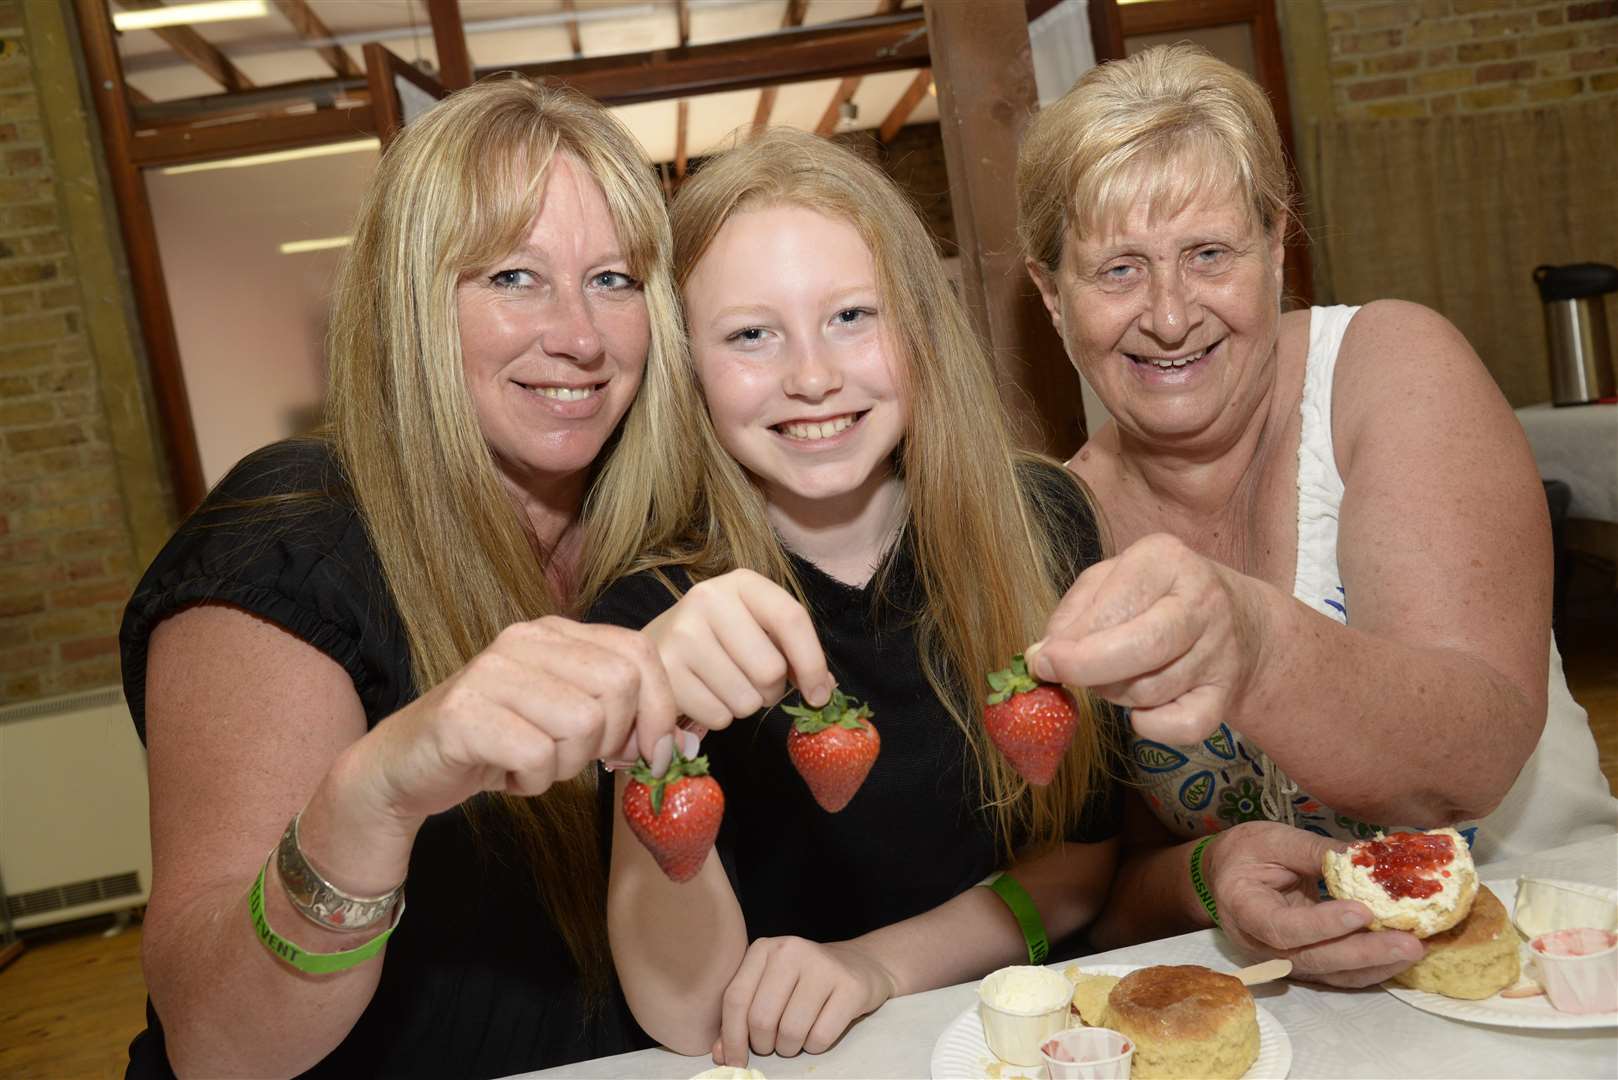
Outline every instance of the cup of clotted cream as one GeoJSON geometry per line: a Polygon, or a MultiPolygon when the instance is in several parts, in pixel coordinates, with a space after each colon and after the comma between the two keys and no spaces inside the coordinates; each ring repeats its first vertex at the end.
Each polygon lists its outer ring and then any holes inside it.
{"type": "Polygon", "coordinates": [[[1537,936],[1530,942],[1548,998],[1555,1009],[1571,1013],[1593,1013],[1618,1011],[1618,935],[1608,930],[1593,928],[1575,928],[1559,930],[1537,936]]]}
{"type": "Polygon", "coordinates": [[[1019,965],[999,969],[984,978],[979,986],[979,1011],[988,1047],[999,1059],[1015,1065],[1036,1066],[1042,1063],[1040,1045],[1066,1027],[1069,1019],[1073,985],[1059,972],[1044,967],[1019,965]]]}

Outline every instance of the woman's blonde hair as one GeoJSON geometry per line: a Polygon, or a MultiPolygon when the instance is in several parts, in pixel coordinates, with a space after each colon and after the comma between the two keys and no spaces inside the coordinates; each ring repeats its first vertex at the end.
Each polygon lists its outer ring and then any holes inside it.
{"type": "MultiPolygon", "coordinates": [[[[1078,736],[1055,783],[1041,789],[1028,786],[989,744],[980,721],[988,672],[999,669],[1039,635],[1058,597],[1055,581],[1071,575],[1078,537],[1064,535],[1031,502],[1037,472],[1064,484],[1077,484],[1063,469],[1016,453],[986,357],[941,266],[937,250],[913,206],[886,175],[850,150],[806,133],[777,127],[711,160],[682,187],[671,208],[677,276],[682,287],[727,220],[737,212],[783,205],[809,209],[853,226],[872,252],[878,279],[881,319],[908,401],[909,424],[895,455],[908,503],[906,531],[925,601],[917,614],[918,645],[926,676],[971,748],[983,803],[992,811],[1004,851],[1058,843],[1079,816],[1104,767],[1104,741],[1093,703],[1086,699],[1078,736]]],[[[647,561],[682,564],[699,580],[740,567],[754,570],[803,595],[785,552],[768,521],[762,491],[721,445],[705,409],[697,426],[681,435],[680,454],[700,459],[704,473],[696,502],[698,526],[677,556],[647,561]]],[[[689,386],[699,387],[694,364],[688,371],[689,386]]]]}
{"type": "MultiPolygon", "coordinates": [[[[650,480],[652,460],[684,477],[659,448],[692,419],[677,413],[685,347],[670,270],[671,245],[663,202],[643,149],[607,111],[581,95],[514,77],[488,80],[454,94],[408,125],[385,152],[359,210],[353,240],[338,273],[328,340],[331,369],[327,432],[352,490],[406,633],[416,688],[424,692],[463,666],[511,623],[570,610],[573,598],[554,595],[545,575],[547,558],[500,478],[464,378],[456,289],[463,279],[517,249],[532,228],[552,161],[559,152],[575,158],[602,189],[631,274],[643,283],[652,334],[642,387],[597,460],[582,513],[582,588],[611,577],[635,554],[647,523],[666,531],[687,518],[650,480]]],[[[533,799],[503,800],[529,852],[540,893],[590,983],[604,986],[610,966],[604,924],[604,876],[584,868],[600,868],[593,775],[586,774],[533,799]]]]}
{"type": "Polygon", "coordinates": [[[1132,207],[1144,201],[1151,217],[1171,217],[1204,195],[1231,195],[1250,207],[1255,220],[1267,231],[1288,228],[1292,220],[1292,186],[1276,121],[1266,94],[1252,79],[1197,46],[1182,43],[1157,47],[1091,69],[1059,100],[1040,111],[1025,133],[1017,164],[1019,234],[1025,255],[1049,272],[1058,270],[1067,237],[1087,238],[1119,225],[1132,207]]]}

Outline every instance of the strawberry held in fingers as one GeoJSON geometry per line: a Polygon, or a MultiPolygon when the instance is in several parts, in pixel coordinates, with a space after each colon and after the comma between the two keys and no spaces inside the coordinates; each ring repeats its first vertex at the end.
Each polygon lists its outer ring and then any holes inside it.
{"type": "Polygon", "coordinates": [[[1023,778],[1032,784],[1043,786],[1051,782],[1069,746],[1077,724],[1078,712],[1072,697],[1061,684],[1041,683],[1029,674],[1023,655],[1014,656],[1009,669],[988,674],[987,679],[991,689],[984,715],[984,724],[990,739],[1023,778]]]}
{"type": "Polygon", "coordinates": [[[706,756],[686,759],[677,750],[664,777],[654,777],[643,758],[631,770],[623,801],[623,813],[632,832],[653,855],[662,871],[674,882],[687,882],[700,871],[717,835],[723,815],[724,796],[717,782],[709,774],[706,756]]]}
{"type": "Polygon", "coordinates": [[[867,776],[879,753],[880,739],[870,720],[872,713],[869,708],[835,689],[828,704],[818,709],[789,705],[783,710],[795,719],[788,737],[787,750],[794,766],[803,777],[818,804],[828,812],[836,813],[848,804],[867,776]]]}

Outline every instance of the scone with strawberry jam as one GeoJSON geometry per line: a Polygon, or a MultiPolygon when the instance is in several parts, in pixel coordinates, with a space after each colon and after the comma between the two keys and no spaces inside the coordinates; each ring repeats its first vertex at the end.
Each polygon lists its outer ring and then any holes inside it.
{"type": "Polygon", "coordinates": [[[1373,839],[1355,843],[1343,852],[1327,852],[1321,869],[1329,892],[1334,898],[1362,902],[1372,911],[1372,930],[1405,930],[1422,939],[1454,927],[1469,914],[1479,885],[1467,842],[1451,827],[1426,832],[1380,833],[1373,839]]]}

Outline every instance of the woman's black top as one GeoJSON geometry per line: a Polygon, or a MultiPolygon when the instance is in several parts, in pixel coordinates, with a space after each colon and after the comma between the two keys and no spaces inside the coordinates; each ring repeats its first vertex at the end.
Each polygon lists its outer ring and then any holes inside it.
{"type": "MultiPolygon", "coordinates": [[[[842,941],[928,911],[978,883],[1006,862],[988,813],[982,809],[964,734],[939,702],[920,665],[914,615],[923,601],[909,544],[900,539],[885,566],[865,588],[854,588],[829,577],[805,559],[790,557],[831,671],[842,691],[870,705],[881,742],[879,756],[862,786],[843,810],[831,815],[817,805],[785,752],[790,720],[779,705],[802,704],[795,690],[781,703],[703,737],[702,749],[727,799],[717,847],[746,921],[749,939],[791,935],[821,942],[842,941]]],[[[1060,589],[1101,556],[1095,521],[1072,481],[1051,469],[1029,466],[1021,475],[1036,510],[1057,522],[1057,534],[1072,543],[1060,589]]],[[[613,584],[592,608],[589,619],[639,629],[673,604],[676,598],[655,571],[627,577],[613,584]]],[[[1100,786],[1067,837],[1075,843],[1102,842],[1118,832],[1119,790],[1110,781],[1100,786]]],[[[691,583],[683,570],[663,571],[682,593],[691,583]]],[[[602,814],[611,813],[610,786],[602,784],[602,814]]]]}
{"type": "MultiPolygon", "coordinates": [[[[411,855],[406,891],[408,907],[386,949],[379,988],[347,1038],[307,1075],[337,1077],[488,1077],[538,1069],[650,1045],[630,1016],[616,987],[592,1004],[581,991],[577,968],[540,900],[516,840],[486,826],[475,840],[460,809],[432,816],[421,829],[411,855]]],[[[416,697],[403,629],[364,526],[328,449],[319,442],[300,440],[272,445],[243,459],[169,542],[143,577],[126,611],[121,636],[124,690],[139,734],[144,742],[146,661],[150,635],[159,622],[187,606],[205,602],[231,605],[271,621],[326,653],[349,673],[372,727],[416,697]],[[265,505],[265,497],[297,492],[317,494],[315,498],[265,505]]],[[[149,1028],[132,1043],[129,1076],[170,1076],[160,1019],[148,1003],[149,1028]]]]}

